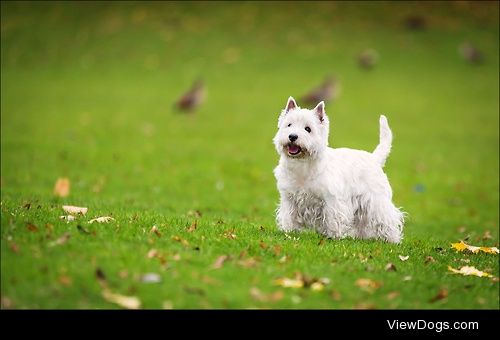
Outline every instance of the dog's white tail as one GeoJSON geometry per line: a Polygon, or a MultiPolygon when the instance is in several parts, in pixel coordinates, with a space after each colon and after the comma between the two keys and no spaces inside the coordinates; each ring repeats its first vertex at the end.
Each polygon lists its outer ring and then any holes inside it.
{"type": "Polygon", "coordinates": [[[384,115],[381,115],[379,120],[380,128],[379,144],[378,145],[373,152],[373,155],[379,164],[383,167],[389,154],[391,150],[392,142],[392,133],[389,127],[387,119],[384,115]]]}

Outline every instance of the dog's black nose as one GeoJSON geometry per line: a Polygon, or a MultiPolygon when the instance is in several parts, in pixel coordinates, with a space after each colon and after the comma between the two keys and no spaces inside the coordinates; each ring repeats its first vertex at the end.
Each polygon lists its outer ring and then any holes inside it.
{"type": "Polygon", "coordinates": [[[298,139],[298,135],[296,134],[290,134],[289,136],[289,140],[292,142],[296,141],[298,139]]]}

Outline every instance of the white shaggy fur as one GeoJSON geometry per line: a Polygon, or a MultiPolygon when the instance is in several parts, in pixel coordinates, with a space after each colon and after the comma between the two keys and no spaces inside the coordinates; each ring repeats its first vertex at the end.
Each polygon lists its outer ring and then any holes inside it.
{"type": "Polygon", "coordinates": [[[387,177],[382,169],[391,148],[392,134],[385,116],[380,116],[380,141],[373,153],[345,148],[328,148],[329,121],[324,110],[324,102],[319,103],[313,110],[303,109],[297,106],[294,99],[290,97],[286,106],[279,117],[278,126],[279,130],[273,140],[280,159],[279,164],[274,171],[280,196],[280,204],[277,210],[277,222],[280,229],[286,232],[311,228],[328,237],[335,238],[352,237],[364,239],[374,238],[396,243],[401,242],[404,215],[392,202],[392,190],[387,177]],[[311,132],[306,131],[307,126],[311,132]]]}

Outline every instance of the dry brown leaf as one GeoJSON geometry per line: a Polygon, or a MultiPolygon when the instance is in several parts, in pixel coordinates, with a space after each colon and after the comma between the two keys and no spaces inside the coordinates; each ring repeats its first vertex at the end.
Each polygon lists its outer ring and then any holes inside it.
{"type": "Polygon", "coordinates": [[[212,266],[213,269],[220,269],[223,265],[229,258],[229,256],[225,255],[223,255],[218,257],[212,266]]]}
{"type": "Polygon", "coordinates": [[[159,253],[158,252],[156,249],[152,249],[148,251],[147,256],[148,258],[152,258],[157,257],[159,253]]]}
{"type": "Polygon", "coordinates": [[[180,238],[182,237],[177,236],[173,236],[171,239],[175,241],[180,243],[186,247],[189,246],[189,242],[187,240],[180,238]]]}
{"type": "Polygon", "coordinates": [[[65,212],[69,214],[75,215],[79,214],[84,215],[87,213],[88,209],[87,207],[79,207],[75,206],[63,205],[62,207],[65,212]]]}
{"type": "Polygon", "coordinates": [[[265,249],[266,249],[269,247],[261,240],[259,244],[260,248],[265,249]]]}
{"type": "Polygon", "coordinates": [[[431,303],[435,303],[434,302],[447,298],[445,297],[448,297],[448,290],[446,288],[442,288],[438,293],[438,294],[428,301],[431,303]]]}
{"type": "Polygon", "coordinates": [[[277,291],[273,293],[267,294],[262,293],[258,288],[254,287],[253,286],[250,290],[250,296],[255,300],[261,302],[274,302],[282,300],[285,294],[281,291],[277,291]]]}
{"type": "Polygon", "coordinates": [[[161,233],[159,231],[158,227],[154,225],[150,230],[150,233],[154,233],[157,237],[161,237],[161,233]]]}
{"type": "Polygon", "coordinates": [[[141,304],[140,299],[134,296],[126,296],[118,294],[113,293],[108,289],[104,289],[102,292],[102,297],[109,302],[114,303],[124,308],[129,309],[139,309],[141,306],[141,304]]]}
{"type": "Polygon", "coordinates": [[[20,249],[16,242],[10,242],[9,245],[9,249],[10,247],[11,251],[17,254],[20,252],[20,249]]]}
{"type": "Polygon", "coordinates": [[[432,263],[437,261],[431,256],[426,256],[424,263],[424,264],[428,265],[426,264],[432,263]]]}
{"type": "Polygon", "coordinates": [[[334,289],[332,290],[330,295],[332,299],[336,301],[340,301],[342,298],[342,297],[339,291],[338,291],[334,289]]]}
{"type": "Polygon", "coordinates": [[[388,271],[397,271],[396,267],[393,263],[389,263],[385,266],[385,270],[388,271]]]}
{"type": "Polygon", "coordinates": [[[276,244],[273,248],[273,253],[274,251],[275,256],[279,256],[281,253],[281,246],[277,245],[276,244]]]}
{"type": "Polygon", "coordinates": [[[61,275],[58,279],[59,283],[63,285],[64,286],[70,286],[72,283],[72,278],[66,275],[61,275]]]}
{"type": "Polygon", "coordinates": [[[485,231],[482,237],[482,240],[488,240],[492,239],[492,236],[490,231],[488,230],[486,231],[485,231]]]}
{"type": "Polygon", "coordinates": [[[255,258],[251,257],[252,258],[243,259],[239,261],[238,260],[238,264],[242,266],[247,268],[254,267],[258,264],[258,262],[255,258]]]}
{"type": "Polygon", "coordinates": [[[479,253],[481,251],[486,253],[495,254],[499,254],[499,249],[496,247],[485,247],[475,246],[469,245],[464,242],[462,240],[458,243],[451,243],[451,248],[456,250],[458,252],[462,252],[466,250],[467,250],[475,254],[479,253]]]}
{"type": "Polygon", "coordinates": [[[186,231],[190,233],[194,232],[197,228],[197,222],[196,220],[190,225],[192,226],[188,227],[186,231]]]}
{"type": "Polygon", "coordinates": [[[49,243],[48,246],[51,247],[58,245],[62,245],[64,244],[70,239],[71,235],[69,232],[66,232],[60,237],[56,240],[52,242],[49,243]]]}
{"type": "Polygon", "coordinates": [[[39,230],[37,226],[31,223],[27,223],[26,225],[27,229],[31,232],[38,232],[38,230],[39,230]]]}
{"type": "Polygon", "coordinates": [[[121,279],[124,279],[128,278],[129,274],[127,270],[121,270],[118,274],[121,279]]]}
{"type": "Polygon", "coordinates": [[[90,224],[97,222],[98,223],[107,223],[113,221],[115,221],[115,219],[109,216],[102,216],[104,217],[99,217],[92,219],[89,221],[87,222],[90,224]]]}
{"type": "Polygon", "coordinates": [[[381,282],[372,280],[373,279],[361,278],[357,280],[356,280],[355,284],[360,288],[365,291],[372,293],[379,288],[380,288],[381,284],[381,282]]]}
{"type": "Polygon", "coordinates": [[[399,296],[400,296],[400,292],[398,291],[394,291],[387,294],[387,299],[389,300],[393,300],[399,296]]]}
{"type": "Polygon", "coordinates": [[[408,256],[399,255],[399,259],[404,262],[405,260],[406,262],[409,258],[409,254],[408,256]]]}
{"type": "Polygon", "coordinates": [[[481,271],[476,268],[472,266],[464,266],[458,269],[458,270],[453,268],[450,266],[448,266],[448,270],[454,273],[459,274],[466,276],[470,276],[470,275],[474,276],[483,277],[492,277],[494,276],[486,272],[481,271]]]}
{"type": "Polygon", "coordinates": [[[62,177],[63,178],[58,178],[55,184],[54,189],[54,195],[58,196],[59,197],[66,197],[69,195],[70,191],[70,182],[68,178],[62,177]]]}

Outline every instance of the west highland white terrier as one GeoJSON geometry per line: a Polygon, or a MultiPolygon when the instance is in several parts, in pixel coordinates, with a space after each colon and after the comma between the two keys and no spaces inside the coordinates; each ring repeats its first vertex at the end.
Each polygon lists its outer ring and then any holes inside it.
{"type": "Polygon", "coordinates": [[[398,244],[402,238],[404,215],[392,202],[392,190],[387,177],[382,168],[391,150],[392,134],[385,116],[380,115],[380,142],[372,153],[364,151],[345,148],[328,148],[329,120],[325,112],[324,102],[320,102],[313,110],[299,108],[294,99],[290,97],[278,120],[278,131],[273,141],[280,158],[279,164],[274,170],[280,197],[280,203],[276,216],[279,229],[285,232],[304,230],[310,228],[330,238],[338,238],[351,237],[363,239],[375,238],[398,244]]]}

